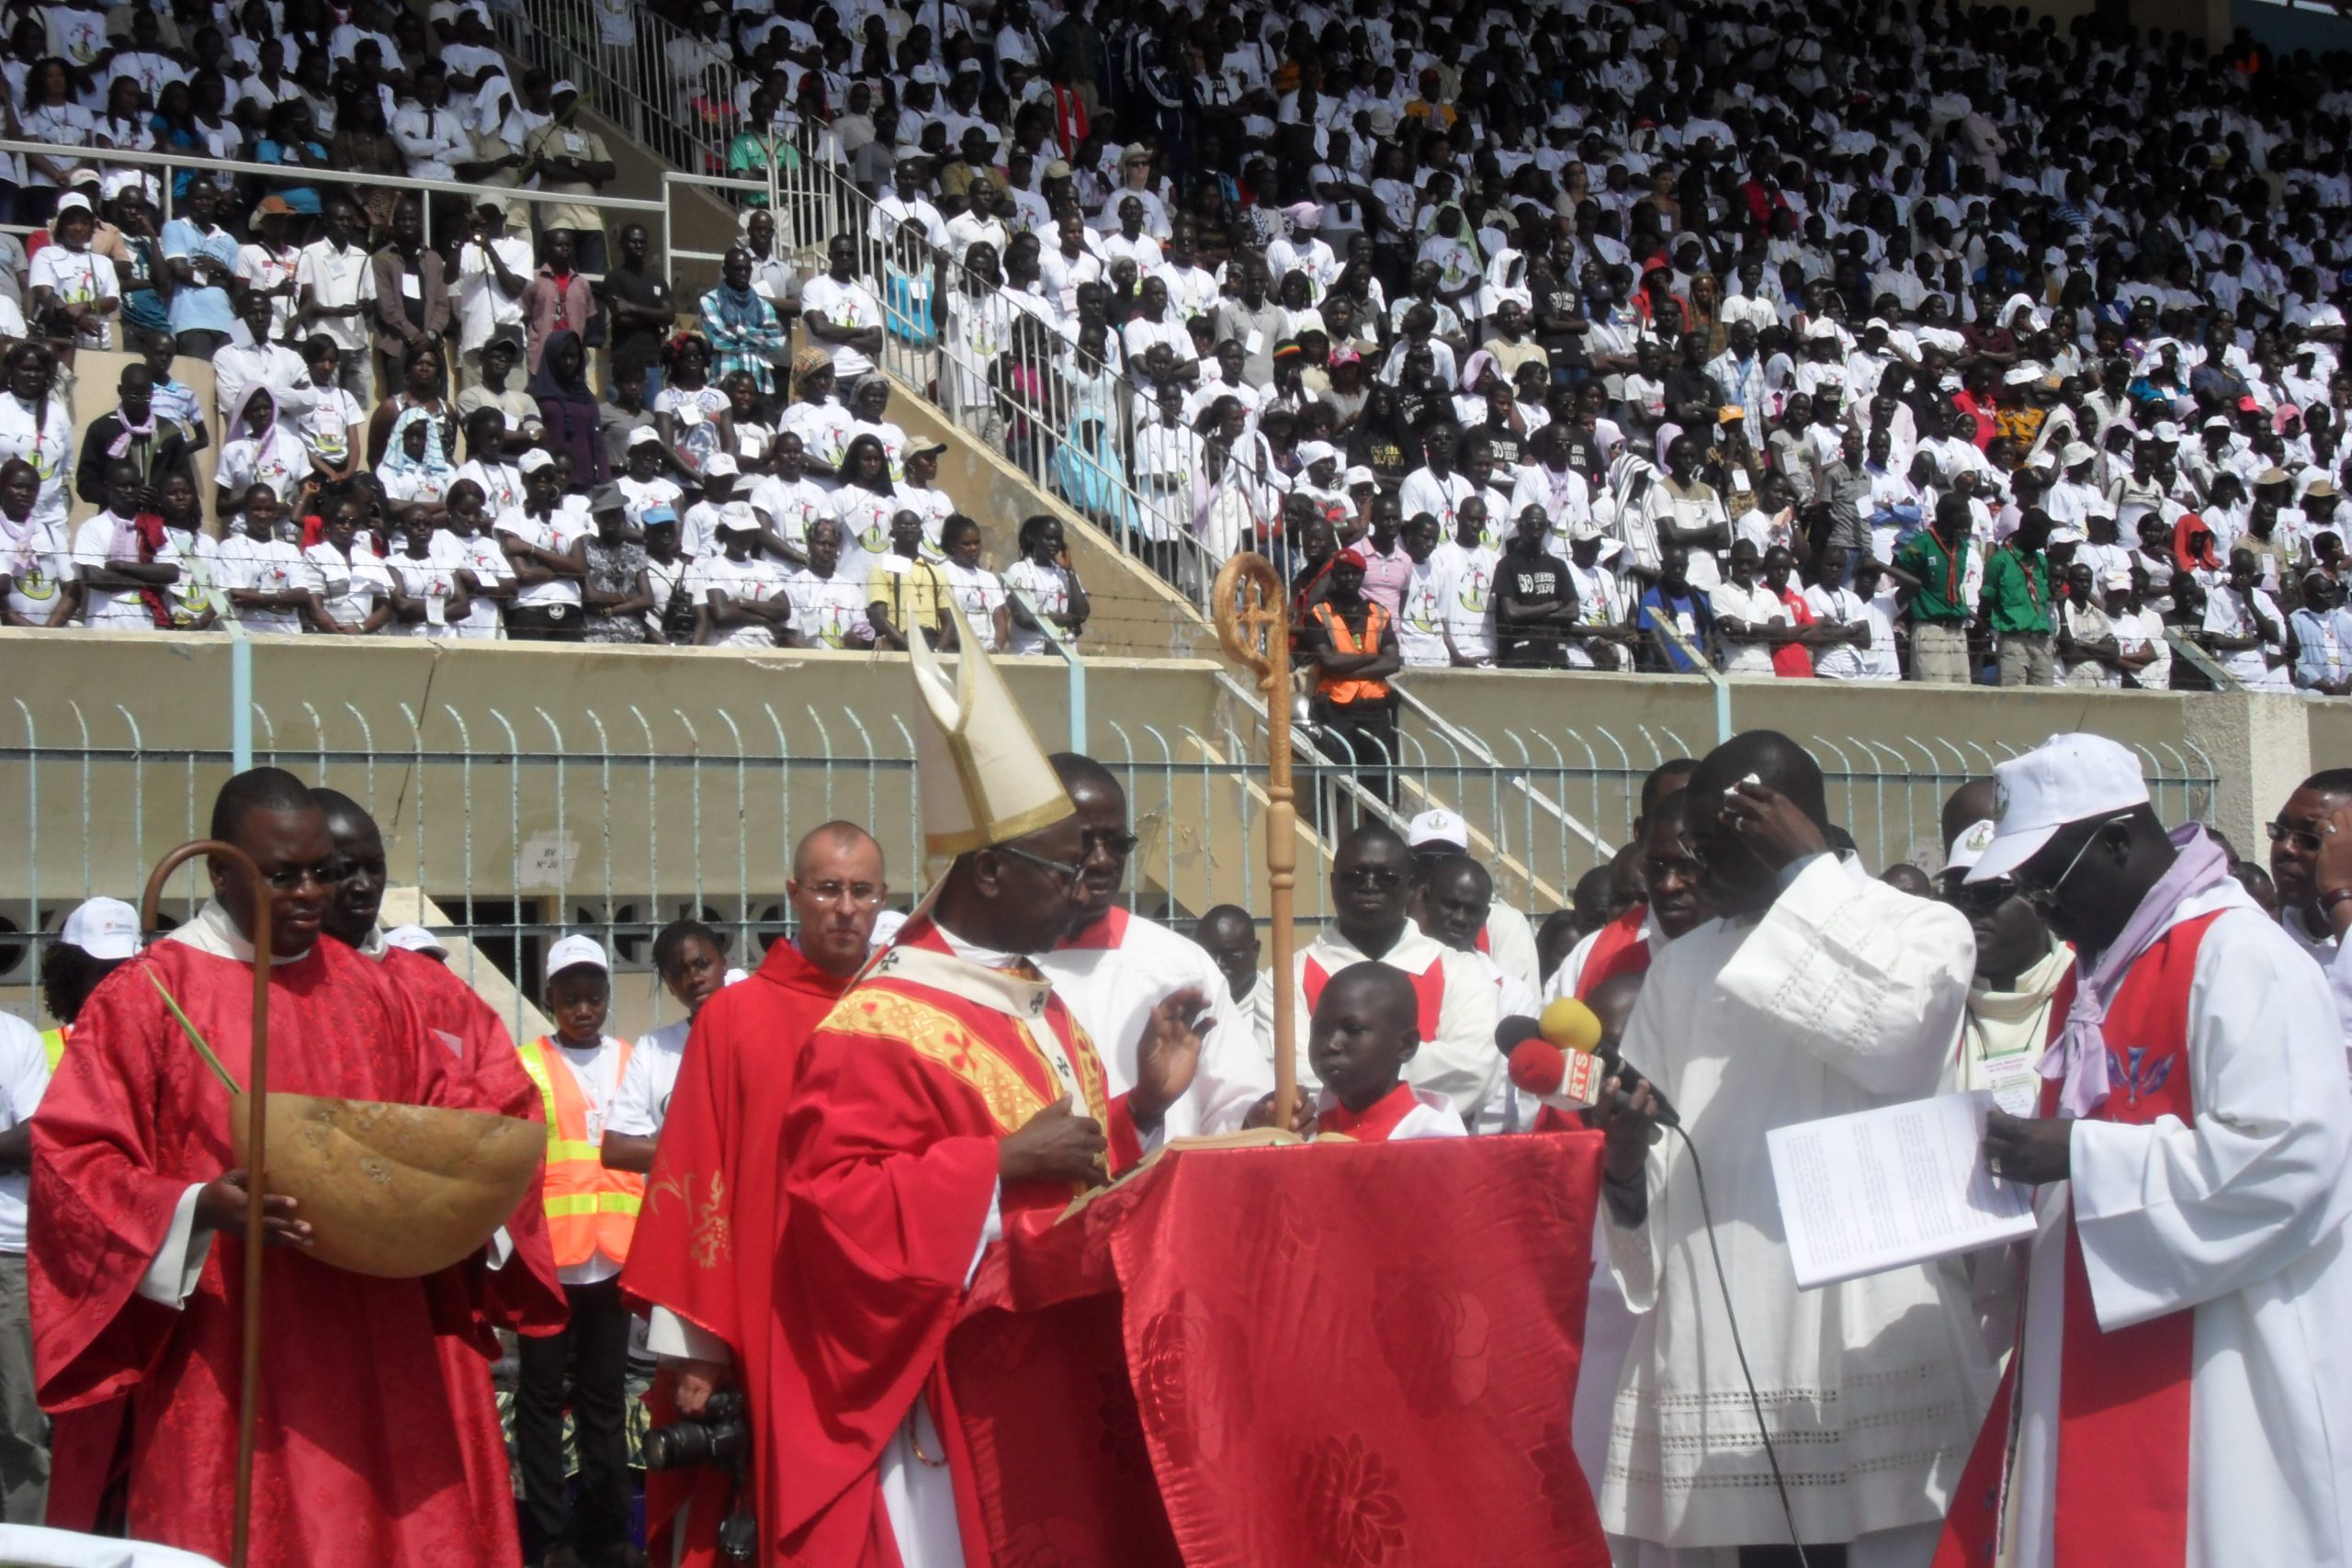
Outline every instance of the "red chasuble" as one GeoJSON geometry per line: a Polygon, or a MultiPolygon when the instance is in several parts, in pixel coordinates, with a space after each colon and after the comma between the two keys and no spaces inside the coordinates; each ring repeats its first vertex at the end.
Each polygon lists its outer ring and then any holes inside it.
{"type": "MultiPolygon", "coordinates": [[[[777,1271],[777,1325],[785,1343],[772,1379],[774,1404],[759,1436],[787,1458],[790,1490],[776,1516],[761,1517],[763,1533],[796,1568],[896,1568],[897,1559],[879,1492],[878,1465],[886,1446],[926,1393],[947,1448],[967,1549],[985,1542],[942,1364],[943,1347],[961,1308],[997,1187],[998,1142],[1065,1094],[1052,1055],[1064,1055],[1080,1083],[1079,1108],[1107,1124],[1116,1165],[1134,1136],[1108,1099],[1100,1061],[1085,1033],[1048,993],[1025,1018],[888,967],[888,961],[842,997],[802,1050],[784,1124],[791,1218],[777,1271]]],[[[1004,1191],[1001,1208],[1006,1228],[1049,1223],[1076,1195],[1069,1186],[1035,1186],[1004,1191]]],[[[984,983],[1008,977],[950,959],[934,930],[920,920],[903,932],[892,954],[916,948],[984,983]]]]}
{"type": "MultiPolygon", "coordinates": [[[[738,1387],[747,1392],[754,1430],[764,1421],[778,1351],[773,1325],[773,1265],[783,1234],[784,1122],[796,1058],[809,1034],[840,998],[845,983],[811,964],[791,943],[778,942],[752,978],[722,989],[704,1004],[689,1037],[623,1276],[624,1288],[641,1302],[663,1307],[725,1342],[734,1359],[738,1387]]],[[[732,1477],[713,1466],[647,1473],[648,1544],[656,1562],[668,1563],[674,1544],[663,1534],[687,1500],[684,1562],[696,1568],[718,1564],[716,1529],[731,1505],[732,1477]]],[[[780,1516],[792,1461],[771,1442],[756,1452],[754,1513],[763,1522],[780,1516]]],[[[666,1374],[647,1398],[658,1424],[673,1417],[666,1374]]]]}
{"type": "MultiPolygon", "coordinates": [[[[2187,1562],[2191,1381],[2195,1350],[2195,1310],[2184,1309],[2109,1332],[2100,1329],[2070,1207],[2065,1217],[2054,1559],[2059,1563],[2114,1563],[2153,1568],[2187,1562]]],[[[2112,1087],[2092,1119],[2143,1126],[2168,1116],[2188,1124],[2196,1119],[2187,1034],[2199,945],[2218,914],[2182,920],[2167,931],[2131,966],[2105,1016],[2112,1087]]],[[[2003,1526],[2000,1517],[2018,1367],[2013,1356],[1955,1491],[1933,1568],[1973,1568],[1996,1562],[2003,1526]]],[[[2071,970],[2051,1004],[2052,1039],[2062,1034],[2078,976],[2071,970]]],[[[2040,1115],[2059,1115],[2060,1081],[2044,1080],[2040,1115]]]]}
{"type": "MultiPolygon", "coordinates": [[[[214,1235],[195,1289],[177,1310],[133,1292],[165,1239],[183,1190],[218,1176],[230,1163],[228,1096],[182,1035],[146,976],[157,972],[234,1077],[249,1075],[251,965],[167,940],[99,985],[34,1124],[29,1271],[40,1400],[51,1410],[76,1410],[129,1393],[129,1534],[226,1560],[232,1527],[243,1247],[232,1237],[214,1235]]],[[[480,1337],[483,1322],[448,1323],[450,1303],[482,1299],[479,1258],[429,1280],[382,1280],[331,1269],[288,1248],[273,1248],[264,1266],[264,1339],[251,1568],[309,1568],[342,1562],[379,1568],[474,1568],[514,1533],[504,1462],[450,1435],[496,1427],[483,1382],[480,1408],[445,1378],[437,1329],[480,1337]]],[[[271,974],[271,1089],[497,1111],[500,1108],[425,1030],[378,964],[332,940],[271,974]]]]}

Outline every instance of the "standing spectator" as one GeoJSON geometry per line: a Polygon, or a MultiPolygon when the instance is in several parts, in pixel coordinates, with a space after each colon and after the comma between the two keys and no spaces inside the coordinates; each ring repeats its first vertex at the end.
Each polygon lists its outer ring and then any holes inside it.
{"type": "Polygon", "coordinates": [[[725,938],[700,920],[687,919],[670,922],[656,934],[652,948],[653,967],[662,986],[684,1010],[680,1018],[639,1038],[631,1054],[606,1124],[601,1153],[605,1168],[650,1174],[693,1024],[706,1003],[728,983],[725,938]]]}
{"type": "Polygon", "coordinates": [[[2002,686],[2052,686],[2057,683],[2052,645],[2053,630],[2050,562],[2045,551],[2052,531],[2050,515],[2036,507],[2028,511],[2009,538],[1993,551],[1984,570],[1984,595],[1991,628],[1997,639],[1999,682],[2002,686]]]}
{"type": "Polygon", "coordinates": [[[479,370],[481,351],[500,327],[522,328],[525,321],[523,299],[534,266],[529,241],[504,231],[504,209],[501,199],[487,196],[477,202],[469,235],[459,248],[456,298],[460,355],[469,375],[479,370]]]}
{"type": "Polygon", "coordinates": [[[1728,575],[1708,594],[1717,636],[1723,650],[1723,670],[1729,675],[1771,676],[1778,672],[1774,653],[1781,648],[1792,645],[1797,635],[1792,617],[1778,592],[1759,580],[1760,556],[1753,541],[1743,537],[1731,547],[1728,575]]]}
{"type": "MultiPolygon", "coordinates": [[[[1359,551],[1340,550],[1332,563],[1327,590],[1307,612],[1297,636],[1301,656],[1314,664],[1316,685],[1313,709],[1325,755],[1351,773],[1359,784],[1379,801],[1393,801],[1397,758],[1396,710],[1397,701],[1388,681],[1403,665],[1387,612],[1361,594],[1364,565],[1359,551]]],[[[1532,543],[1540,554],[1540,513],[1532,543]]]]}
{"type": "Polygon", "coordinates": [[[522,306],[528,343],[527,368],[537,371],[551,334],[569,331],[585,339],[600,336],[598,319],[601,310],[589,278],[574,266],[575,231],[560,229],[548,231],[543,244],[544,257],[525,291],[522,306]]]}
{"type": "Polygon", "coordinates": [[[1001,579],[983,565],[981,530],[976,519],[961,513],[951,513],[941,528],[942,569],[957,606],[982,652],[993,654],[1005,647],[1011,638],[1008,600],[1001,579]]]}
{"type": "Polygon", "coordinates": [[[871,646],[872,633],[867,619],[866,581],[862,573],[854,580],[839,570],[845,531],[838,521],[829,516],[817,518],[807,525],[807,561],[788,575],[785,586],[792,603],[791,620],[807,647],[838,649],[871,646]]]}
{"type": "MultiPolygon", "coordinates": [[[[554,118],[526,135],[523,146],[536,171],[540,191],[594,197],[618,175],[601,135],[578,124],[579,90],[570,80],[559,80],[549,89],[548,101],[554,118]]],[[[550,243],[560,233],[571,241],[568,252],[585,273],[599,276],[606,271],[607,254],[605,227],[599,211],[592,206],[566,203],[543,206],[540,217],[543,234],[550,243]]]]}
{"type": "Polygon", "coordinates": [[[458,565],[447,553],[434,549],[435,532],[433,510],[420,503],[399,507],[398,541],[380,561],[390,585],[391,617],[390,636],[448,640],[460,635],[458,626],[470,609],[458,565]]]}
{"type": "Polygon", "coordinates": [[[1954,491],[1938,499],[1932,523],[1898,549],[1893,562],[1897,581],[1910,591],[1905,609],[1911,626],[1912,679],[1929,683],[1971,683],[1973,677],[1967,634],[1970,612],[1966,592],[1973,518],[1969,499],[1954,491]]]}
{"type": "Polygon", "coordinates": [[[272,307],[270,335],[277,341],[294,341],[297,314],[297,270],[300,254],[286,238],[294,209],[281,197],[266,196],[254,209],[251,227],[254,236],[239,248],[236,268],[239,301],[257,294],[269,299],[272,307]]]}
{"type": "Polygon", "coordinates": [[[662,389],[662,345],[677,316],[669,281],[649,266],[650,238],[644,224],[631,220],[619,232],[620,264],[604,276],[603,285],[609,329],[611,378],[616,388],[628,370],[642,372],[640,399],[648,407],[662,389]]]}
{"type": "Polygon", "coordinates": [[[2257,553],[2244,545],[2231,549],[2227,578],[2211,587],[2206,596],[2202,626],[2204,639],[2223,669],[2252,691],[2291,691],[2289,625],[2270,592],[2261,585],[2257,553]]]}
{"type": "MultiPolygon", "coordinates": [[[[393,207],[389,243],[371,254],[374,344],[388,372],[402,375],[420,352],[432,352],[437,373],[442,344],[452,319],[444,257],[423,243],[423,210],[415,197],[403,196],[393,207]]],[[[380,457],[381,438],[371,439],[371,461],[380,457]]]]}
{"type": "Polygon", "coordinates": [[[611,476],[610,458],[602,428],[602,414],[595,396],[586,380],[587,350],[582,338],[568,329],[558,329],[547,341],[544,356],[531,380],[528,391],[543,428],[545,447],[571,460],[571,481],[574,488],[602,486],[611,476]]]}
{"type": "Polygon", "coordinates": [[[220,568],[225,596],[241,626],[254,634],[299,635],[307,630],[301,615],[307,606],[308,574],[298,542],[300,535],[267,486],[256,485],[247,489],[239,509],[222,513],[222,523],[235,527],[220,540],[220,568]],[[289,536],[281,537],[281,524],[289,536]]]}
{"type": "Polygon", "coordinates": [[[212,353],[215,390],[226,436],[235,412],[243,409],[251,391],[259,387],[269,391],[279,413],[290,420],[308,411],[317,400],[307,364],[299,352],[269,337],[273,309],[267,298],[250,294],[240,301],[239,310],[245,340],[231,342],[212,353]]]}
{"type": "Polygon", "coordinates": [[[1012,626],[1011,653],[1040,653],[1047,651],[1047,641],[1029,606],[1033,604],[1065,644],[1076,640],[1091,614],[1091,604],[1073,568],[1066,564],[1064,530],[1056,517],[1040,513],[1023,520],[1017,538],[1022,556],[1002,573],[1012,626]]]}
{"type": "Polygon", "coordinates": [[[752,288],[752,258],[741,246],[731,248],[723,259],[720,282],[700,298],[699,323],[715,355],[715,376],[721,380],[738,373],[749,375],[763,402],[775,394],[776,363],[790,349],[789,334],[773,305],[752,288]]]}
{"type": "Polygon", "coordinates": [[[122,299],[114,263],[91,248],[96,220],[87,197],[76,191],[61,197],[50,227],[51,243],[34,254],[28,273],[26,317],[36,332],[84,347],[105,349],[114,346],[113,320],[121,311],[122,299]]]}
{"type": "Polygon", "coordinates": [[[1814,581],[1804,593],[1817,630],[1815,673],[1824,679],[1890,681],[1900,679],[1894,620],[1896,606],[1893,595],[1880,592],[1885,581],[1883,564],[1866,555],[1852,569],[1853,586],[1842,586],[1849,572],[1847,547],[1826,546],[1815,562],[1814,581]]]}
{"type": "Polygon", "coordinates": [[[358,547],[357,541],[366,505],[356,497],[347,497],[334,504],[325,521],[323,538],[302,552],[309,577],[309,611],[314,629],[329,636],[367,636],[378,634],[391,617],[391,579],[371,549],[358,547]]]}
{"type": "Polygon", "coordinates": [[[648,640],[645,615],[660,607],[647,573],[647,554],[644,546],[627,537],[629,521],[627,500],[616,485],[600,482],[589,499],[589,511],[595,530],[585,537],[582,595],[585,640],[592,643],[640,644],[648,640]]]}
{"type": "Polygon", "coordinates": [[[888,551],[870,556],[867,615],[878,649],[904,650],[914,635],[927,635],[932,647],[955,648],[954,592],[942,569],[923,558],[924,538],[921,515],[902,508],[891,516],[888,551]]]}
{"type": "MultiPolygon", "coordinates": [[[[1498,664],[1506,668],[1565,668],[1564,651],[1577,620],[1578,607],[1569,585],[1567,565],[1544,550],[1549,524],[1541,506],[1530,505],[1521,512],[1509,547],[1496,565],[1493,595],[1498,664]]],[[[1361,549],[1349,552],[1362,561],[1361,549]]]]}
{"type": "Polygon", "coordinates": [[[2343,587],[2324,570],[2314,568],[2303,579],[2301,606],[2289,616],[2296,650],[2292,679],[2299,689],[2322,696],[2352,694],[2352,616],[2346,612],[2343,587]]]}
{"type": "Polygon", "coordinates": [[[70,505],[68,478],[74,470],[74,422],[68,399],[55,395],[56,361],[51,351],[40,343],[24,342],[11,348],[6,356],[6,396],[0,399],[0,458],[21,458],[32,468],[40,479],[39,497],[32,514],[35,521],[64,528],[70,505]]]}
{"type": "Polygon", "coordinates": [[[605,1032],[610,1000],[610,962],[600,943],[575,934],[552,943],[546,961],[546,1001],[556,1032],[521,1048],[522,1060],[544,1100],[548,1149],[543,1181],[550,1241],[569,1308],[568,1323],[559,1335],[524,1337],[514,1411],[514,1440],[525,1501],[542,1542],[544,1568],[577,1568],[591,1559],[625,1560],[629,1488],[625,1444],[623,1399],[631,1318],[618,1284],[645,1189],[642,1177],[605,1167],[600,1156],[605,1128],[633,1053],[629,1043],[605,1032]],[[566,1472],[562,1415],[570,1404],[580,1482],[575,1507],[566,1472]]]}
{"type": "Polygon", "coordinates": [[[556,459],[542,448],[526,452],[517,465],[525,492],[521,507],[493,518],[494,534],[511,563],[517,587],[509,615],[510,637],[517,640],[581,641],[582,583],[586,573],[585,539],[591,522],[561,504],[561,482],[556,459]]]}
{"type": "Polygon", "coordinates": [[[465,127],[465,116],[449,105],[446,67],[437,60],[427,60],[413,72],[407,99],[390,118],[390,132],[406,160],[408,175],[415,178],[451,181],[458,179],[457,163],[470,156],[474,144],[465,127]]]}
{"type": "Polygon", "coordinates": [[[1699,656],[1705,657],[1714,638],[1714,615],[1708,598],[1688,580],[1689,548],[1676,543],[1660,547],[1658,581],[1643,593],[1637,615],[1637,628],[1650,636],[1656,668],[1675,672],[1696,672],[1701,667],[1682,647],[1668,639],[1660,628],[1668,624],[1699,656]]]}
{"type": "Polygon", "coordinates": [[[11,457],[0,462],[0,625],[52,629],[69,625],[79,607],[78,570],[74,562],[71,536],[62,519],[46,522],[36,517],[41,479],[26,459],[11,457]]]}
{"type": "Polygon", "coordinates": [[[883,313],[870,286],[855,275],[856,246],[851,235],[836,234],[829,243],[827,271],[805,283],[801,296],[802,318],[810,340],[830,359],[837,380],[850,379],[874,369],[872,355],[882,351],[883,313]]]}
{"type": "Polygon", "coordinates": [[[700,646],[769,649],[793,642],[794,599],[790,590],[790,573],[761,550],[758,520],[747,504],[721,506],[717,516],[715,545],[696,558],[686,578],[697,598],[695,642],[700,646]]]}
{"type": "Polygon", "coordinates": [[[368,319],[375,313],[377,273],[371,258],[361,244],[360,212],[347,197],[331,195],[324,204],[323,236],[300,249],[296,265],[296,315],[305,333],[322,334],[337,346],[338,383],[367,410],[376,403],[376,378],[369,350],[368,319]]]}
{"type": "Polygon", "coordinates": [[[106,468],[118,458],[130,461],[140,471],[146,509],[153,510],[153,489],[164,475],[179,471],[193,476],[188,434],[155,411],[153,373],[143,362],[126,366],[118,381],[118,403],[112,411],[99,416],[84,433],[82,453],[76,467],[75,491],[83,502],[103,505],[106,468]]]}

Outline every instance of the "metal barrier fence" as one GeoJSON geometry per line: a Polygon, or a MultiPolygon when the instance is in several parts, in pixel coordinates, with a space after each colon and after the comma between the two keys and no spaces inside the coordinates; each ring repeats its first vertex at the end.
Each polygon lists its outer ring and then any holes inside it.
{"type": "MultiPolygon", "coordinates": [[[[912,904],[925,881],[912,739],[901,720],[811,705],[599,710],[397,705],[397,717],[301,705],[299,713],[252,707],[254,756],[351,795],[385,829],[391,880],[431,899],[446,935],[464,939],[456,965],[479,984],[489,966],[533,995],[546,942],[578,930],[604,939],[624,974],[648,975],[651,937],[665,921],[691,914],[734,935],[733,951],[747,964],[792,925],[782,894],[795,840],[834,818],[865,824],[882,841],[899,908],[912,904]]],[[[232,753],[152,747],[130,705],[16,700],[18,733],[0,747],[0,791],[23,808],[0,815],[0,996],[29,985],[48,940],[75,903],[96,893],[134,899],[153,862],[173,845],[199,835],[232,753]]],[[[1485,738],[1413,719],[1402,733],[1393,812],[1361,794],[1337,770],[1300,769],[1301,813],[1335,788],[1337,806],[1394,820],[1437,804],[1463,813],[1505,899],[1539,913],[1559,907],[1581,877],[1627,840],[1644,776],[1661,761],[1706,750],[1668,730],[1515,729],[1485,738]]],[[[1265,806],[1258,716],[1232,703],[1207,730],[1096,716],[1090,750],[1125,782],[1140,845],[1131,861],[1128,903],[1145,913],[1187,918],[1219,901],[1263,913],[1265,806]]],[[[1871,871],[1905,859],[1939,864],[1938,816],[1946,795],[2008,753],[1982,747],[1815,736],[1802,738],[1825,767],[1833,817],[1851,830],[1871,871]]],[[[2211,815],[2217,778],[2201,751],[2142,750],[2158,811],[2170,822],[2211,815]]],[[[1299,919],[1314,924],[1329,911],[1312,829],[1302,833],[1299,919]]],[[[193,866],[176,877],[164,908],[178,920],[200,907],[206,888],[193,866]]]]}

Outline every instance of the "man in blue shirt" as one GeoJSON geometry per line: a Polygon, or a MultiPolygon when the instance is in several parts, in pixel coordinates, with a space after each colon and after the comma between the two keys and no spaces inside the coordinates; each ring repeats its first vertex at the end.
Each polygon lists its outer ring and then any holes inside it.
{"type": "Polygon", "coordinates": [[[234,277],[239,247],[237,241],[215,221],[220,194],[209,180],[199,178],[189,186],[182,215],[165,225],[161,235],[163,253],[175,286],[169,302],[169,321],[182,355],[207,360],[229,340],[234,319],[229,288],[234,277]]]}
{"type": "Polygon", "coordinates": [[[1711,645],[1713,618],[1705,595],[1692,589],[1686,577],[1690,553],[1687,547],[1669,543],[1661,549],[1659,581],[1642,596],[1636,627],[1647,637],[1653,651],[1647,667],[1679,672],[1694,672],[1702,667],[1670,641],[1659,628],[1661,623],[1670,626],[1703,655],[1711,645]]]}

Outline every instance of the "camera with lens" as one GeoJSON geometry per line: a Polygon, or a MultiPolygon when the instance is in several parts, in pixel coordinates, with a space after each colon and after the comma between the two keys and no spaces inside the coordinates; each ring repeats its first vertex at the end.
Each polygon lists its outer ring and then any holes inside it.
{"type": "Polygon", "coordinates": [[[646,1431],[642,1444],[643,1461],[648,1471],[665,1471],[699,1465],[735,1466],[749,1454],[749,1437],[742,1393],[731,1391],[711,1394],[701,1418],[685,1418],[646,1431]]]}

